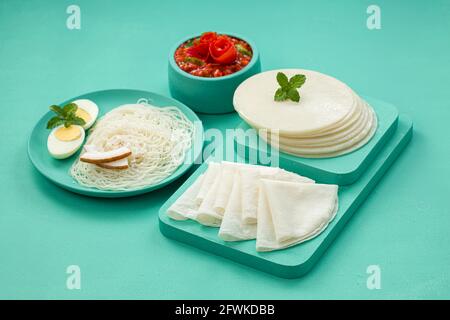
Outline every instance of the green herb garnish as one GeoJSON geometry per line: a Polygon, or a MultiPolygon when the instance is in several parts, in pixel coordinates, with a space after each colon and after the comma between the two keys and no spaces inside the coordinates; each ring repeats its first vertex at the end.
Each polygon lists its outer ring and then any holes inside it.
{"type": "Polygon", "coordinates": [[[185,43],[184,47],[187,48],[192,47],[194,44],[195,39],[194,38],[189,40],[185,43]]]}
{"type": "Polygon", "coordinates": [[[235,46],[237,51],[242,54],[248,56],[252,56],[252,52],[246,49],[243,45],[239,44],[236,44],[235,46]]]}
{"type": "Polygon", "coordinates": [[[193,57],[189,56],[185,58],[184,61],[185,62],[191,63],[196,65],[201,66],[204,64],[204,60],[203,62],[202,60],[195,57],[193,57]]]}
{"type": "Polygon", "coordinates": [[[300,95],[297,89],[301,87],[305,83],[306,79],[306,75],[299,74],[295,75],[289,79],[287,77],[284,73],[278,72],[276,77],[277,81],[280,86],[275,93],[274,98],[275,101],[284,101],[289,99],[296,102],[300,102],[300,95]]]}
{"type": "Polygon", "coordinates": [[[47,129],[52,129],[58,126],[63,125],[67,128],[73,125],[79,125],[81,126],[85,124],[84,120],[76,115],[76,110],[77,112],[78,106],[74,103],[69,103],[63,107],[57,106],[59,105],[54,105],[50,106],[50,110],[51,110],[57,114],[49,120],[47,124],[47,129]]]}

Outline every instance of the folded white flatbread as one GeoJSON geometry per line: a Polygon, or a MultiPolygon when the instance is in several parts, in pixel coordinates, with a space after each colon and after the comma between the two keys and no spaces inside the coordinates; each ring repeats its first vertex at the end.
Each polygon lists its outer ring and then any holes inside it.
{"type": "Polygon", "coordinates": [[[270,177],[275,180],[302,182],[305,183],[314,183],[314,181],[296,174],[277,168],[251,165],[241,165],[235,171],[233,177],[233,185],[229,201],[224,213],[222,223],[219,232],[219,237],[226,241],[234,241],[256,239],[256,230],[258,197],[259,179],[270,177]]]}
{"type": "Polygon", "coordinates": [[[219,237],[225,241],[235,241],[256,239],[256,251],[271,251],[285,248],[313,238],[323,231],[336,214],[338,205],[337,191],[338,187],[334,185],[315,184],[313,180],[278,168],[236,163],[223,162],[221,163],[210,163],[207,170],[168,208],[167,215],[171,218],[177,220],[193,219],[206,226],[219,227],[219,237]]]}
{"type": "Polygon", "coordinates": [[[220,172],[220,164],[215,162],[211,162],[209,163],[208,164],[208,168],[204,174],[205,176],[203,180],[203,182],[197,195],[195,200],[199,207],[214,183],[217,176],[220,172]]]}
{"type": "Polygon", "coordinates": [[[229,200],[225,210],[221,226],[219,232],[219,237],[225,241],[237,241],[253,239],[256,237],[256,224],[248,224],[244,223],[242,215],[242,191],[241,174],[240,170],[236,170],[233,179],[233,185],[229,200]]]}
{"type": "Polygon", "coordinates": [[[221,168],[219,165],[219,171],[216,175],[214,181],[212,185],[208,191],[204,199],[199,207],[198,212],[196,217],[196,221],[204,225],[214,227],[220,227],[222,219],[222,213],[216,211],[214,207],[217,194],[222,180],[221,173],[221,168]]]}
{"type": "Polygon", "coordinates": [[[264,171],[277,172],[278,168],[267,167],[242,163],[238,163],[223,161],[220,164],[221,179],[219,188],[217,191],[216,197],[214,205],[214,210],[219,213],[223,215],[228,202],[230,197],[233,186],[233,180],[235,176],[235,172],[239,170],[243,172],[254,170],[259,171],[264,171]]]}
{"type": "Polygon", "coordinates": [[[198,213],[199,206],[196,202],[196,197],[201,187],[202,183],[204,179],[204,175],[200,175],[192,185],[171,205],[167,211],[167,215],[171,218],[177,220],[182,220],[191,219],[195,220],[198,213]]]}
{"type": "Polygon", "coordinates": [[[258,170],[241,170],[242,187],[243,199],[242,214],[244,222],[248,224],[253,224],[257,223],[257,213],[258,199],[259,181],[262,179],[269,179],[283,181],[288,181],[308,183],[314,183],[314,180],[284,170],[279,168],[267,167],[259,167],[258,170]]]}
{"type": "Polygon", "coordinates": [[[338,185],[332,185],[305,183],[292,182],[261,179],[258,200],[258,218],[256,247],[257,251],[269,251],[281,249],[292,246],[310,239],[321,233],[335,216],[338,208],[338,185]]]}
{"type": "Polygon", "coordinates": [[[233,185],[234,174],[239,167],[235,165],[229,165],[228,163],[222,162],[221,166],[220,183],[217,192],[215,196],[214,207],[214,211],[219,214],[223,215],[226,207],[229,200],[233,185]]]}

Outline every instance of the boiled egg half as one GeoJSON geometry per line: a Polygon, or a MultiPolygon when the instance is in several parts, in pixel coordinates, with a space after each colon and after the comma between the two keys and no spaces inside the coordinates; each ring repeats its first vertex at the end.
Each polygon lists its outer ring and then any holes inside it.
{"type": "Polygon", "coordinates": [[[47,145],[48,150],[52,157],[59,159],[64,159],[69,157],[79,150],[79,149],[83,143],[85,136],[85,131],[82,126],[72,125],[66,128],[63,124],[53,129],[48,136],[47,145]]]}
{"type": "Polygon", "coordinates": [[[81,118],[86,122],[83,126],[85,130],[89,129],[94,123],[98,117],[99,109],[97,105],[97,104],[90,100],[86,99],[79,99],[72,102],[78,106],[76,113],[76,117],[77,116],[81,118]]]}

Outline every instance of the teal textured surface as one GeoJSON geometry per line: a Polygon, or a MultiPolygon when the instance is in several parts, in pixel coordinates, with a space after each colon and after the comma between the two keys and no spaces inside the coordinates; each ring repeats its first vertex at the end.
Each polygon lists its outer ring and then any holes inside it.
{"type": "MultiPolygon", "coordinates": [[[[377,114],[378,122],[378,128],[371,140],[364,146],[348,154],[332,158],[314,159],[303,158],[281,152],[279,152],[279,166],[287,170],[301,174],[323,183],[329,183],[341,185],[348,185],[354,182],[366,171],[373,161],[378,153],[389,140],[394,133],[397,127],[398,112],[396,107],[391,104],[373,98],[363,97],[373,108],[377,114]]],[[[250,155],[262,156],[265,159],[270,158],[272,148],[265,143],[262,139],[245,139],[246,135],[237,135],[235,136],[237,154],[244,158],[248,159],[250,155]],[[265,144],[261,149],[260,143],[265,144]]],[[[246,131],[251,127],[243,121],[237,128],[246,131]]]]}
{"type": "Polygon", "coordinates": [[[170,106],[174,106],[180,109],[186,116],[191,121],[195,124],[196,128],[191,148],[186,153],[186,159],[183,164],[174,171],[170,176],[155,184],[130,190],[118,191],[102,190],[83,186],[77,183],[69,174],[70,168],[80,153],[81,149],[74,155],[64,160],[56,160],[49,155],[47,148],[47,139],[49,132],[46,128],[47,121],[53,116],[52,112],[48,112],[38,121],[33,130],[28,142],[28,154],[30,159],[38,171],[57,185],[70,191],[89,196],[112,198],[133,196],[159,189],[172,182],[187,171],[201,155],[204,140],[203,133],[203,128],[200,120],[194,112],[181,103],[173,99],[157,94],[145,91],[137,90],[108,90],[89,93],[67,100],[59,105],[64,105],[69,102],[79,99],[89,99],[95,102],[99,107],[99,118],[112,109],[124,104],[136,103],[140,99],[147,99],[150,104],[161,107],[170,106]]]}
{"type": "Polygon", "coordinates": [[[346,223],[369,194],[412,137],[412,122],[408,117],[403,116],[396,131],[391,138],[386,142],[384,147],[377,156],[372,159],[371,164],[364,169],[365,173],[355,184],[339,188],[339,209],[334,219],[320,235],[308,241],[287,249],[270,252],[256,252],[254,240],[234,242],[225,242],[218,237],[218,228],[206,227],[192,220],[178,221],[170,219],[166,214],[167,210],[179,197],[207,168],[206,162],[198,168],[162,207],[159,212],[160,230],[164,235],[236,261],[266,272],[285,278],[295,278],[301,276],[310,270],[346,223]]]}

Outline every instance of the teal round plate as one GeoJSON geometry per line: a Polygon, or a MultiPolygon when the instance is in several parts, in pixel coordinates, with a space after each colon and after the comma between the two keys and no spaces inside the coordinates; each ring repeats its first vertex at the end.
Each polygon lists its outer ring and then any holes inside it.
{"type": "Polygon", "coordinates": [[[135,103],[142,98],[146,99],[153,105],[162,107],[167,106],[176,106],[194,123],[196,128],[191,149],[186,152],[186,158],[182,165],[171,175],[158,183],[135,189],[123,191],[114,191],[102,190],[83,186],[79,184],[70,176],[69,171],[71,166],[78,156],[80,151],[67,159],[59,160],[52,158],[48,152],[47,147],[47,140],[50,130],[46,130],[46,124],[52,116],[52,112],[47,112],[38,122],[33,129],[28,142],[28,154],[31,161],[37,170],[47,178],[59,186],[63,188],[82,195],[97,197],[124,197],[133,196],[149,192],[160,188],[172,182],[184,174],[194,163],[200,157],[204,141],[203,132],[203,128],[200,120],[194,112],[182,103],[174,99],[150,92],[138,90],[127,90],[117,89],[92,92],[72,98],[60,104],[63,105],[77,99],[89,99],[95,102],[99,107],[99,117],[118,106],[129,103],[135,103]]]}

